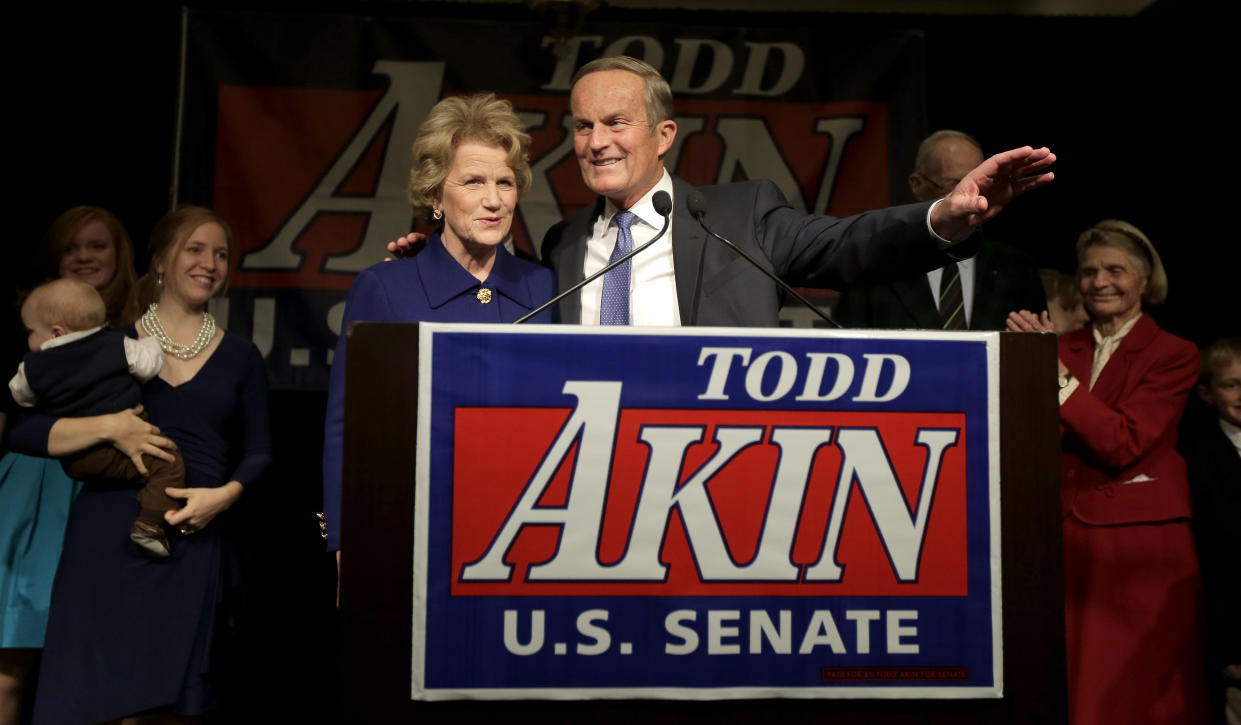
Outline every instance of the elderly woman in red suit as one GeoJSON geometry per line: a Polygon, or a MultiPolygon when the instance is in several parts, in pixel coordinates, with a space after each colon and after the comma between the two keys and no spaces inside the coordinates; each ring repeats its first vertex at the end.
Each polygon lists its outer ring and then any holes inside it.
{"type": "MultiPolygon", "coordinates": [[[[1178,420],[1199,373],[1196,346],[1161,330],[1141,307],[1165,300],[1168,282],[1159,256],[1146,236],[1127,222],[1104,221],[1080,235],[1077,244],[1079,285],[1093,324],[1060,337],[1058,365],[1062,438],[1062,477],[1069,702],[1070,720],[1077,725],[1207,722],[1206,697],[1199,628],[1200,578],[1189,522],[1191,511],[1185,463],[1175,449],[1178,420]]],[[[1010,316],[1010,330],[1053,331],[1048,319],[1023,311],[1010,316]]]]}

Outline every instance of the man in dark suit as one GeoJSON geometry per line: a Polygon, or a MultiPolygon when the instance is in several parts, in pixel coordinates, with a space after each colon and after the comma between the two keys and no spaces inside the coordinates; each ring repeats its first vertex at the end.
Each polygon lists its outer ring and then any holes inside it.
{"type": "MultiPolygon", "coordinates": [[[[984,243],[981,229],[969,243],[979,248],[977,255],[924,273],[917,272],[880,283],[843,288],[833,317],[845,327],[898,329],[902,328],[1004,330],[1007,313],[1016,310],[1043,310],[1047,304],[1035,263],[1031,257],[1015,249],[989,240],[984,243]]],[[[914,171],[909,176],[910,189],[919,201],[933,201],[952,191],[962,178],[983,161],[982,149],[973,138],[959,131],[941,130],[932,134],[919,145],[914,171]]]]}
{"type": "MultiPolygon", "coordinates": [[[[690,187],[666,172],[661,161],[676,136],[670,87],[654,68],[630,57],[609,57],[590,62],[575,75],[571,95],[576,152],[584,181],[600,200],[551,228],[543,242],[542,258],[556,270],[562,291],[656,234],[663,220],[653,209],[652,198],[660,190],[670,193],[674,204],[670,233],[643,253],[562,301],[561,316],[564,322],[658,325],[776,325],[780,294],[775,284],[722,244],[708,239],[685,206],[690,187]]],[[[839,287],[925,271],[974,253],[974,244],[961,245],[978,225],[998,212],[1015,197],[1052,179],[1046,168],[1056,159],[1049,150],[1025,147],[997,155],[965,173],[958,183],[938,200],[840,218],[803,215],[789,207],[774,185],[764,180],[702,188],[709,208],[705,219],[711,227],[747,250],[785,280],[795,284],[839,287]]]]}

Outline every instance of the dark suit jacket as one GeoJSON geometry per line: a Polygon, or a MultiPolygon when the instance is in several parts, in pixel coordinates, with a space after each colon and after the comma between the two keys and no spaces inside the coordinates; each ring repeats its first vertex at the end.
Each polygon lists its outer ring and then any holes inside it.
{"type": "MultiPolygon", "coordinates": [[[[699,188],[708,202],[707,222],[713,230],[736,243],[791,285],[833,288],[895,275],[926,271],[952,260],[926,230],[927,202],[869,212],[842,219],[801,214],[790,207],[773,182],[759,180],[699,188]]],[[[728,247],[708,237],[687,209],[686,200],[692,186],[674,177],[674,207],[672,225],[674,265],[679,310],[682,325],[776,326],[782,299],[778,286],[728,247]]],[[[555,272],[562,291],[583,279],[582,269],[592,222],[603,212],[603,198],[552,227],[543,241],[542,256],[555,272]]],[[[561,303],[561,321],[571,323],[580,321],[580,294],[572,294],[561,303]]]]}
{"type": "Polygon", "coordinates": [[[1236,562],[1237,552],[1241,550],[1241,457],[1212,414],[1183,427],[1181,446],[1188,468],[1189,485],[1194,509],[1193,525],[1203,579],[1207,614],[1207,641],[1210,666],[1208,672],[1213,678],[1224,665],[1241,663],[1241,575],[1236,562]]]}
{"type": "Polygon", "coordinates": [[[1189,519],[1191,511],[1185,463],[1176,450],[1177,426],[1185,406],[1188,392],[1198,378],[1198,353],[1195,345],[1161,330],[1148,315],[1143,315],[1118,346],[1097,380],[1093,390],[1088,389],[1094,348],[1093,332],[1089,327],[1059,337],[1059,355],[1080,385],[1059,409],[1064,432],[1062,462],[1062,500],[1065,512],[1088,524],[1102,525],[1189,519]]]}
{"type": "MultiPolygon", "coordinates": [[[[1007,313],[1023,309],[1039,312],[1047,308],[1046,298],[1034,260],[1027,255],[1008,246],[989,241],[982,245],[976,258],[973,297],[969,328],[975,330],[1004,330],[1007,313]]],[[[939,329],[942,325],[931,288],[924,273],[908,276],[891,282],[843,289],[833,317],[844,327],[890,329],[939,329]]]]}

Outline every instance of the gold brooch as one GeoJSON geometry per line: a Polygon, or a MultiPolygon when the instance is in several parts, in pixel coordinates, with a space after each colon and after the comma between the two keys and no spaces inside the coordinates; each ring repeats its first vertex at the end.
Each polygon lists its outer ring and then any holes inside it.
{"type": "Polygon", "coordinates": [[[476,297],[481,304],[486,304],[492,301],[492,291],[489,289],[484,287],[479,289],[476,295],[476,297]]]}

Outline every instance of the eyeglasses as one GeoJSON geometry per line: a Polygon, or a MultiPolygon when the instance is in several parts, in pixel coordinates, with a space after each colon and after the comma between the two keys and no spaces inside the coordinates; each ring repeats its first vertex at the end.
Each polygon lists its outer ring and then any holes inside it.
{"type": "Polygon", "coordinates": [[[913,172],[919,177],[929,184],[933,188],[935,189],[936,193],[942,196],[946,195],[950,192],[960,183],[960,179],[947,178],[940,182],[926,175],[919,172],[913,172]]]}

